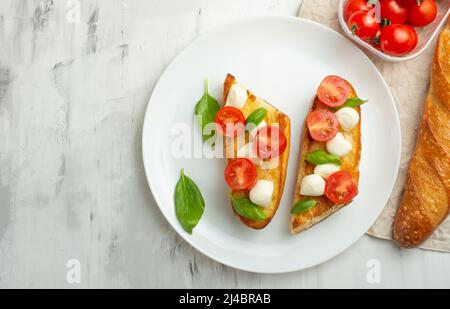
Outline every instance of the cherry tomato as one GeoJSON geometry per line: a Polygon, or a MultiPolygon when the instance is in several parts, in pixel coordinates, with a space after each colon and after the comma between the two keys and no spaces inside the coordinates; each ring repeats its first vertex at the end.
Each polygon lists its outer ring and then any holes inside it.
{"type": "Polygon", "coordinates": [[[407,20],[410,25],[418,27],[422,27],[427,25],[434,21],[436,17],[437,13],[437,6],[434,0],[409,0],[408,13],[407,20]]]}
{"type": "Polygon", "coordinates": [[[349,96],[350,92],[350,88],[347,82],[343,79],[337,76],[331,75],[325,78],[321,83],[317,91],[317,96],[320,101],[324,104],[330,107],[338,107],[345,103],[349,96]]]}
{"type": "Polygon", "coordinates": [[[380,25],[373,11],[357,11],[351,15],[347,23],[350,30],[359,37],[364,40],[368,40],[376,35],[379,29],[380,29],[380,25]]]}
{"type": "Polygon", "coordinates": [[[245,158],[238,158],[230,162],[226,168],[224,173],[225,179],[229,187],[233,190],[248,190],[252,188],[255,184],[257,180],[257,171],[254,165],[249,159],[245,158]]]}
{"type": "Polygon", "coordinates": [[[287,147],[287,139],[283,132],[280,131],[278,127],[271,125],[260,128],[257,132],[255,146],[258,157],[264,159],[268,159],[277,157],[285,151],[287,147]]]}
{"type": "Polygon", "coordinates": [[[245,131],[245,124],[246,122],[245,117],[242,112],[238,109],[234,107],[229,106],[225,106],[218,111],[216,115],[215,121],[216,123],[217,129],[221,134],[229,137],[238,136],[245,131]]]}
{"type": "Polygon", "coordinates": [[[372,7],[372,6],[367,4],[367,0],[348,0],[345,2],[344,9],[344,18],[347,22],[351,15],[357,11],[364,10],[369,11],[372,7]]]}
{"type": "Polygon", "coordinates": [[[381,32],[380,39],[380,45],[383,52],[390,55],[397,56],[401,56],[406,54],[415,48],[417,44],[418,40],[416,31],[408,25],[398,24],[387,25],[381,32]]]}
{"type": "Polygon", "coordinates": [[[404,24],[407,18],[407,8],[403,0],[381,0],[380,2],[381,14],[381,18],[389,20],[391,24],[404,24]]]}
{"type": "Polygon", "coordinates": [[[339,171],[329,176],[326,181],[325,190],[325,194],[333,203],[340,204],[344,204],[349,202],[358,194],[358,190],[357,185],[350,173],[343,171],[339,171]]]}
{"type": "Polygon", "coordinates": [[[317,109],[310,113],[307,118],[307,126],[309,130],[311,137],[315,140],[320,142],[324,142],[330,140],[335,137],[338,132],[339,126],[336,115],[332,112],[328,110],[324,109],[317,109]]]}

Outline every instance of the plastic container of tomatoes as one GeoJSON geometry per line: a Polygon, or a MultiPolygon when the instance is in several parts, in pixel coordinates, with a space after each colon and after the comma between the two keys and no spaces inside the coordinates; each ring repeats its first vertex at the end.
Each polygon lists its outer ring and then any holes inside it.
{"type": "Polygon", "coordinates": [[[382,50],[378,49],[368,42],[353,34],[348,25],[344,15],[344,6],[347,0],[340,0],[338,11],[338,18],[341,26],[347,36],[358,44],[386,61],[398,62],[412,59],[418,56],[427,49],[439,33],[441,28],[442,28],[450,14],[450,0],[435,0],[438,9],[436,17],[432,23],[424,27],[415,27],[418,37],[418,42],[415,48],[405,55],[401,56],[395,56],[384,53],[382,50]]]}

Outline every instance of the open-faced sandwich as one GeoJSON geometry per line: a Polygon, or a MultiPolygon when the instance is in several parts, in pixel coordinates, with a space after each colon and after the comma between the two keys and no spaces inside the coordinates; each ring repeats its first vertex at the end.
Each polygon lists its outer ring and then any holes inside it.
{"type": "Polygon", "coordinates": [[[224,83],[223,99],[226,105],[218,111],[216,117],[216,124],[219,132],[224,138],[225,152],[227,160],[227,165],[224,175],[230,190],[231,205],[234,212],[245,225],[255,229],[262,229],[270,222],[277,210],[283,193],[289,156],[290,140],[290,120],[286,115],[264,100],[257,97],[248,90],[239,85],[233,76],[228,74],[224,83]]]}
{"type": "Polygon", "coordinates": [[[360,105],[365,102],[357,97],[352,85],[347,81],[337,76],[328,76],[322,82],[317,91],[317,95],[305,123],[301,144],[301,152],[293,205],[291,212],[291,232],[295,234],[305,230],[331,215],[351,202],[358,192],[359,166],[361,147],[360,120],[361,110],[360,105]]]}

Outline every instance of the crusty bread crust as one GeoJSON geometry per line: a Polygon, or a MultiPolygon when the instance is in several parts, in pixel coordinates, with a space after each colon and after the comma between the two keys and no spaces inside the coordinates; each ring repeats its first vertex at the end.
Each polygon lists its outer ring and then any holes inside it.
{"type": "MultiPolygon", "coordinates": [[[[280,129],[285,135],[288,141],[286,150],[282,153],[278,159],[278,166],[273,169],[261,169],[257,165],[258,179],[264,179],[273,181],[274,185],[274,191],[272,197],[272,202],[270,206],[264,209],[267,215],[267,219],[258,221],[250,220],[243,217],[234,212],[241,222],[253,229],[261,229],[267,226],[275,215],[280,203],[284,189],[290,150],[290,122],[289,117],[267,102],[257,97],[248,91],[249,96],[245,106],[241,109],[246,118],[252,112],[259,107],[263,107],[267,109],[267,116],[266,120],[268,124],[273,124],[278,123],[280,129]]],[[[230,74],[228,74],[225,80],[224,85],[223,101],[226,102],[229,90],[234,83],[236,83],[235,77],[230,74]]],[[[248,197],[249,191],[233,191],[232,196],[236,198],[243,197],[248,197]]],[[[225,141],[225,148],[229,145],[229,141],[225,141]]],[[[227,153],[227,149],[225,149],[225,153],[227,153]]]]}
{"type": "MultiPolygon", "coordinates": [[[[300,157],[298,169],[298,174],[294,194],[293,205],[302,199],[311,198],[318,201],[317,205],[313,208],[306,212],[291,215],[291,233],[296,234],[308,229],[331,215],[340,209],[348,204],[335,204],[329,200],[326,196],[316,197],[308,197],[300,195],[301,182],[304,176],[312,174],[314,169],[314,165],[310,164],[306,159],[308,153],[319,149],[326,150],[326,143],[316,141],[311,138],[305,121],[301,142],[300,157]]],[[[341,170],[349,172],[358,184],[359,178],[359,166],[361,151],[361,120],[358,125],[349,132],[345,132],[341,128],[340,131],[348,141],[352,143],[352,152],[342,158],[341,170]]],[[[312,106],[311,111],[320,108],[332,109],[325,106],[316,98],[312,106]]],[[[356,97],[356,93],[349,82],[351,90],[350,97],[356,97]]],[[[361,115],[361,110],[359,106],[354,109],[361,115]]]]}
{"type": "Polygon", "coordinates": [[[432,73],[429,93],[425,101],[423,115],[420,126],[416,147],[408,169],[407,178],[401,203],[397,213],[393,228],[393,238],[398,245],[407,248],[417,247],[425,241],[448,215],[450,211],[450,87],[450,21],[440,35],[432,67],[432,73]]]}

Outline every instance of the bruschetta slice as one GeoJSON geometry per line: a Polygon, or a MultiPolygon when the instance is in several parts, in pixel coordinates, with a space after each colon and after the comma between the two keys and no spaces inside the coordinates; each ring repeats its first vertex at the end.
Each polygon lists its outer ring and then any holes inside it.
{"type": "Polygon", "coordinates": [[[240,111],[245,119],[246,128],[245,133],[239,135],[240,139],[235,136],[224,136],[224,143],[227,165],[225,172],[225,178],[230,190],[231,206],[236,216],[247,226],[254,229],[261,229],[267,226],[274,216],[278,208],[283,193],[288,164],[290,145],[290,121],[288,116],[264,100],[256,96],[250,91],[239,85],[232,74],[228,74],[224,82],[223,99],[225,105],[216,118],[216,123],[221,123],[220,116],[231,118],[230,113],[240,111]],[[272,146],[267,147],[268,136],[273,138],[272,146]]]}
{"type": "Polygon", "coordinates": [[[361,104],[365,102],[358,98],[352,86],[348,81],[336,76],[328,76],[322,82],[304,125],[300,150],[300,158],[298,168],[298,172],[291,214],[291,233],[295,234],[304,231],[328,217],[351,202],[358,192],[359,168],[361,149],[361,104]]]}

